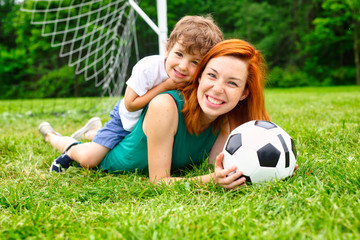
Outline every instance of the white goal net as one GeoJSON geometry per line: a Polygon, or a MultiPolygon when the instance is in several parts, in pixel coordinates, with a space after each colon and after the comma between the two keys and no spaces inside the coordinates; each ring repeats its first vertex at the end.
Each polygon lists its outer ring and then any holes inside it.
{"type": "Polygon", "coordinates": [[[120,95],[124,86],[131,50],[132,43],[135,38],[136,42],[135,27],[135,22],[137,14],[127,0],[26,0],[22,4],[22,11],[31,13],[31,23],[35,25],[40,25],[42,36],[51,38],[51,47],[59,47],[61,57],[68,57],[68,66],[73,66],[77,74],[84,74],[85,80],[94,80],[96,87],[102,86],[103,91],[103,95],[116,96],[120,95]]]}

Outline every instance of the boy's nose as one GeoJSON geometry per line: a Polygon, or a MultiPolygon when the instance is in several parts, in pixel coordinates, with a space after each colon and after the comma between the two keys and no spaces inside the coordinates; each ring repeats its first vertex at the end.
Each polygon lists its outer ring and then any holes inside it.
{"type": "Polygon", "coordinates": [[[182,60],[179,65],[180,69],[182,70],[186,70],[188,65],[188,62],[186,60],[182,60]]]}

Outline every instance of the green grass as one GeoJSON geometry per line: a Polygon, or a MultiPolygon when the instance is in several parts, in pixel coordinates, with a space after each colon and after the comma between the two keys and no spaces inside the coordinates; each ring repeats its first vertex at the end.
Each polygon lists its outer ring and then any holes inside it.
{"type": "MultiPolygon", "coordinates": [[[[49,165],[58,153],[44,142],[36,127],[42,121],[48,121],[62,134],[71,134],[91,117],[97,115],[105,122],[116,99],[64,99],[0,101],[0,239],[138,239],[360,239],[360,87],[331,87],[320,88],[271,89],[266,91],[267,107],[273,121],[282,127],[295,139],[299,155],[298,160],[299,168],[294,178],[262,186],[248,186],[236,191],[227,191],[212,184],[202,186],[191,182],[154,186],[147,181],[146,174],[138,173],[122,175],[113,175],[71,168],[64,175],[48,174],[49,165]]],[[[185,176],[206,174],[210,167],[205,163],[200,166],[176,173],[185,176]]]]}

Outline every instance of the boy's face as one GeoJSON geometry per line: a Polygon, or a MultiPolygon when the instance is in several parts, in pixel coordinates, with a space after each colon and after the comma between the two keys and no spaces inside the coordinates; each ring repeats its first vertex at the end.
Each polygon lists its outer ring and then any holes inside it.
{"type": "Polygon", "coordinates": [[[177,42],[170,51],[166,53],[167,57],[165,64],[165,68],[166,72],[171,79],[175,82],[185,82],[189,81],[194,74],[198,63],[201,59],[200,52],[194,55],[187,53],[182,45],[177,42]]]}

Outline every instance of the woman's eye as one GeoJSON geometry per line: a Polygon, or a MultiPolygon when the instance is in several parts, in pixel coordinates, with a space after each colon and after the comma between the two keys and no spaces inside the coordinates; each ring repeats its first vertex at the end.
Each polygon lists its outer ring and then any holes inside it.
{"type": "Polygon", "coordinates": [[[229,84],[236,87],[238,86],[238,84],[232,81],[230,81],[229,84]]]}
{"type": "Polygon", "coordinates": [[[210,73],[208,73],[208,76],[211,78],[216,78],[216,76],[214,74],[210,73]]]}
{"type": "Polygon", "coordinates": [[[193,64],[196,65],[198,64],[198,61],[192,61],[193,64]]]}

